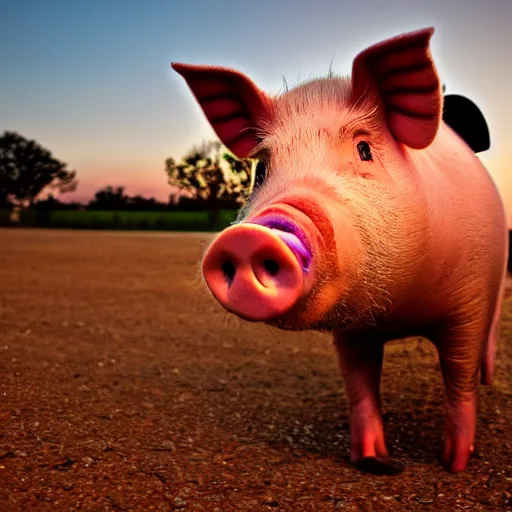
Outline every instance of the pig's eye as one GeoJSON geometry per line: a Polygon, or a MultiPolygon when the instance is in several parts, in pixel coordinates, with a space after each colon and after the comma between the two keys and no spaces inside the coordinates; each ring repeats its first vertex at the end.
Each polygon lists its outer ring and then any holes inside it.
{"type": "Polygon", "coordinates": [[[362,161],[372,161],[373,159],[370,146],[368,142],[366,141],[360,141],[357,145],[357,150],[358,148],[359,155],[362,161]]]}
{"type": "Polygon", "coordinates": [[[257,188],[262,185],[265,179],[266,175],[266,165],[264,161],[260,160],[259,160],[256,166],[255,173],[254,188],[257,188]]]}

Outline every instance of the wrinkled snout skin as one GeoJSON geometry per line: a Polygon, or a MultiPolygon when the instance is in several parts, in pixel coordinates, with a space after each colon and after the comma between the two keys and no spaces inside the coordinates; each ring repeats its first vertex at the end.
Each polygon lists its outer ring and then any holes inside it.
{"type": "Polygon", "coordinates": [[[333,301],[327,297],[334,282],[320,288],[318,283],[338,267],[332,223],[310,192],[298,190],[296,196],[284,197],[249,215],[243,221],[227,229],[217,237],[204,256],[202,267],[206,282],[216,299],[227,309],[247,320],[262,321],[284,328],[296,329],[310,327],[332,307],[333,301]]]}
{"type": "Polygon", "coordinates": [[[232,312],[248,320],[259,321],[266,321],[284,314],[292,307],[313,283],[313,276],[305,272],[303,258],[308,259],[305,248],[294,235],[265,226],[246,222],[225,230],[208,250],[203,259],[203,273],[212,292],[217,300],[232,312]]]}
{"type": "MultiPolygon", "coordinates": [[[[385,342],[417,335],[427,338],[437,346],[446,393],[443,463],[451,471],[465,470],[474,447],[478,385],[492,382],[508,255],[506,219],[501,198],[489,174],[464,138],[444,120],[441,86],[429,47],[432,28],[395,37],[364,50],[355,58],[351,78],[331,77],[309,81],[276,97],[267,96],[251,80],[237,71],[221,68],[172,64],[183,75],[220,139],[236,156],[258,158],[267,167],[238,221],[217,236],[206,251],[202,265],[205,282],[216,300],[227,310],[247,320],[264,322],[285,329],[331,330],[350,406],[351,461],[363,469],[382,472],[391,464],[383,430],[379,388],[385,342]]],[[[468,118],[475,131],[485,132],[481,120],[468,118]]],[[[450,115],[461,119],[466,114],[452,109],[450,115]]]]}

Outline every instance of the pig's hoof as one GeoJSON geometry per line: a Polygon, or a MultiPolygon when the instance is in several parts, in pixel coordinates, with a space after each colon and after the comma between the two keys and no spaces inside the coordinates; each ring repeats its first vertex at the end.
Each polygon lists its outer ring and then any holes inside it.
{"type": "Polygon", "coordinates": [[[444,445],[442,453],[442,460],[443,464],[447,470],[453,473],[464,471],[466,470],[472,453],[474,452],[474,445],[476,421],[476,393],[473,393],[463,400],[457,399],[453,399],[447,403],[447,410],[444,439],[444,445]]]}
{"type": "Polygon", "coordinates": [[[356,468],[363,472],[378,475],[396,475],[401,474],[404,470],[404,465],[390,458],[372,457],[363,457],[355,463],[356,468]]]}
{"type": "Polygon", "coordinates": [[[474,454],[474,448],[472,444],[468,450],[460,449],[460,447],[452,447],[449,442],[446,442],[443,453],[441,455],[441,461],[444,467],[450,472],[454,473],[466,471],[470,460],[474,454]]]}

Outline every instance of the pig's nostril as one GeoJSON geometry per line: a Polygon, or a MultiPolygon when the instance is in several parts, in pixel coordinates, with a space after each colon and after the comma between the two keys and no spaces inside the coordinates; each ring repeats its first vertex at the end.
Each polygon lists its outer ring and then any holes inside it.
{"type": "Polygon", "coordinates": [[[224,261],[221,266],[221,269],[228,284],[231,284],[234,278],[236,271],[235,265],[230,261],[224,261]]]}
{"type": "Polygon", "coordinates": [[[264,260],[263,265],[264,267],[271,276],[275,276],[279,272],[280,268],[279,264],[274,260],[273,260],[268,259],[264,260]]]}
{"type": "Polygon", "coordinates": [[[250,321],[268,321],[279,317],[293,307],[304,293],[308,291],[306,279],[299,260],[284,240],[276,233],[264,226],[244,223],[226,229],[210,246],[203,257],[202,270],[204,280],[215,298],[226,310],[250,321]]]}

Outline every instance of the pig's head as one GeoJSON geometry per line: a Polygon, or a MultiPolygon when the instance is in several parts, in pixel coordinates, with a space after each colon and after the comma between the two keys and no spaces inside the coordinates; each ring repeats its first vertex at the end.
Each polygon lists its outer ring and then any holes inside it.
{"type": "Polygon", "coordinates": [[[416,264],[408,255],[418,250],[427,210],[411,163],[410,150],[426,149],[435,138],[441,120],[442,102],[441,85],[428,47],[434,29],[425,29],[388,40],[367,49],[354,59],[351,78],[329,76],[304,83],[275,97],[268,96],[242,73],[226,68],[173,64],[173,68],[184,77],[219,138],[237,157],[258,159],[254,191],[237,222],[219,234],[203,256],[203,273],[207,284],[216,299],[228,310],[248,320],[263,321],[284,328],[331,328],[334,324],[349,327],[373,322],[386,315],[394,287],[403,285],[410,274],[407,265],[416,264]]]}

